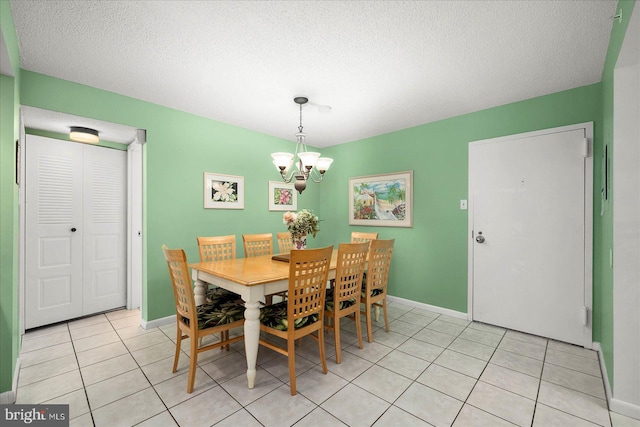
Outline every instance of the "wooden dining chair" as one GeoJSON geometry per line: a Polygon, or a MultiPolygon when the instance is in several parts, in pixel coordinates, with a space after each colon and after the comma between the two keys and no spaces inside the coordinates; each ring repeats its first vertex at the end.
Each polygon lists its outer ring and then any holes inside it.
{"type": "Polygon", "coordinates": [[[277,237],[279,253],[289,253],[293,247],[293,241],[290,232],[278,232],[277,237]]]}
{"type": "Polygon", "coordinates": [[[352,232],[351,235],[351,243],[356,243],[369,242],[372,240],[378,239],[379,232],[352,232]]]}
{"type": "Polygon", "coordinates": [[[208,262],[232,259],[236,258],[236,235],[227,235],[225,236],[203,237],[197,237],[197,241],[200,255],[200,262],[208,262]]]}
{"type": "Polygon", "coordinates": [[[368,340],[371,344],[373,340],[372,333],[372,325],[371,310],[373,306],[382,308],[384,317],[386,332],[389,332],[389,328],[386,299],[387,293],[387,286],[389,270],[393,249],[395,239],[387,240],[376,240],[371,240],[368,258],[367,275],[363,281],[360,301],[365,307],[364,313],[366,317],[368,340]]]}
{"type": "MultiPolygon", "coordinates": [[[[202,237],[197,237],[197,241],[200,255],[200,262],[212,262],[230,259],[236,259],[236,235],[226,235],[224,236],[202,237]]],[[[211,302],[221,299],[240,299],[240,296],[228,290],[212,285],[211,284],[207,292],[206,301],[211,302]]],[[[223,331],[220,339],[228,339],[228,331],[223,331]]],[[[227,344],[226,348],[227,352],[230,348],[227,344]]]]}
{"type": "MultiPolygon", "coordinates": [[[[378,238],[379,232],[351,232],[351,243],[356,243],[369,242],[378,238]]],[[[366,279],[366,270],[363,274],[363,279],[366,279]]],[[[378,318],[378,309],[376,309],[376,321],[378,318]]]]}
{"type": "Polygon", "coordinates": [[[245,257],[252,257],[266,255],[273,255],[273,237],[272,233],[264,233],[262,234],[242,234],[245,254],[245,257]]]}
{"type": "Polygon", "coordinates": [[[340,244],[338,248],[337,263],[335,279],[330,290],[327,291],[325,302],[325,328],[334,331],[336,358],[336,363],[341,364],[340,319],[346,317],[355,321],[359,347],[363,349],[363,344],[360,317],[360,299],[364,268],[369,249],[369,242],[362,243],[340,244]]]}
{"type": "MultiPolygon", "coordinates": [[[[263,233],[261,234],[243,234],[243,241],[245,253],[245,257],[251,257],[267,255],[273,255],[273,237],[271,233],[263,233]]],[[[279,296],[284,300],[286,297],[286,291],[265,295],[265,304],[270,306],[273,302],[273,296],[279,296]]]]}
{"type": "Polygon", "coordinates": [[[314,338],[319,343],[319,350],[323,373],[327,374],[324,340],[324,309],[327,277],[330,265],[333,247],[329,246],[325,248],[304,250],[292,250],[289,265],[288,297],[286,301],[262,308],[260,313],[261,331],[286,340],[287,344],[286,348],[261,338],[259,344],[288,357],[291,395],[296,395],[295,341],[308,335],[314,338]]]}
{"type": "Polygon", "coordinates": [[[225,346],[244,339],[244,335],[242,334],[229,338],[229,331],[234,328],[242,327],[244,323],[244,306],[235,300],[221,298],[215,301],[196,306],[193,289],[185,252],[181,249],[168,249],[164,244],[162,248],[168,266],[176,305],[177,337],[173,368],[173,372],[176,373],[181,349],[181,343],[183,339],[190,339],[190,358],[187,388],[187,393],[192,393],[194,386],[198,353],[219,347],[225,346]],[[200,346],[201,338],[219,333],[226,338],[205,346],[200,346]]]}

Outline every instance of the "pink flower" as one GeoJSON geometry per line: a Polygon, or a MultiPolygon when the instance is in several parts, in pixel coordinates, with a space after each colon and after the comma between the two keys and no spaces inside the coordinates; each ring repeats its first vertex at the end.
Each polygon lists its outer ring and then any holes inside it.
{"type": "Polygon", "coordinates": [[[284,204],[282,205],[290,204],[291,196],[291,194],[289,190],[283,189],[280,192],[280,196],[278,204],[284,204]]]}
{"type": "Polygon", "coordinates": [[[283,218],[283,220],[284,224],[288,225],[292,223],[296,220],[296,214],[288,211],[289,212],[284,213],[283,218]]]}

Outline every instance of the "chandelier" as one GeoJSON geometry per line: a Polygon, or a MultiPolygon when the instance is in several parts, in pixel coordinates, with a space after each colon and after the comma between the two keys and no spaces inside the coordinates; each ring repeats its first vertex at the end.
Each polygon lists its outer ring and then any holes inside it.
{"type": "Polygon", "coordinates": [[[295,97],[294,102],[299,104],[300,112],[300,120],[298,130],[296,134],[296,146],[294,154],[283,152],[272,153],[273,163],[279,171],[284,182],[289,183],[295,178],[294,188],[301,194],[306,188],[306,182],[309,178],[314,182],[318,183],[322,181],[324,174],[329,168],[334,159],[324,157],[320,157],[320,153],[307,151],[305,140],[306,135],[303,131],[302,120],[302,106],[308,102],[308,98],[304,97],[295,97]],[[294,160],[297,155],[298,160],[294,165],[294,160]]]}

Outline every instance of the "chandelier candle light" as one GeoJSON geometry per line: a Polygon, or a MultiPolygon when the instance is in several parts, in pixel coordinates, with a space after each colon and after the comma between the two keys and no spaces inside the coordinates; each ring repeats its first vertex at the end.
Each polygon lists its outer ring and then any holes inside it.
{"type": "Polygon", "coordinates": [[[329,168],[334,159],[324,157],[320,157],[320,153],[307,151],[305,140],[306,135],[303,131],[302,120],[302,106],[308,102],[308,98],[304,97],[295,97],[294,102],[299,104],[300,112],[300,120],[298,130],[296,134],[296,148],[294,154],[283,152],[272,153],[273,163],[279,171],[284,182],[289,183],[295,178],[294,188],[301,194],[306,188],[306,182],[310,177],[312,181],[317,183],[321,182],[325,173],[329,168]],[[297,154],[298,160],[294,168],[294,159],[297,154]]]}

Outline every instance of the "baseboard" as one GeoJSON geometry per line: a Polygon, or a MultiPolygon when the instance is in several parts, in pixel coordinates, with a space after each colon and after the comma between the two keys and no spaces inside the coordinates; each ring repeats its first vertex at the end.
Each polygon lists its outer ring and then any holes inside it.
{"type": "Polygon", "coordinates": [[[174,315],[170,315],[172,316],[169,316],[149,321],[144,320],[143,318],[141,321],[141,326],[145,329],[150,329],[154,328],[177,322],[176,321],[176,316],[174,315]]]}
{"type": "Polygon", "coordinates": [[[602,377],[605,389],[606,399],[611,408],[612,394],[609,378],[600,342],[596,342],[594,341],[592,346],[593,350],[597,351],[600,367],[602,377]]]}
{"type": "Polygon", "coordinates": [[[609,378],[600,343],[595,341],[593,344],[593,349],[598,352],[600,367],[605,388],[605,392],[610,411],[629,417],[640,420],[640,406],[617,399],[613,398],[612,392],[609,381],[609,378]]]}
{"type": "Polygon", "coordinates": [[[610,402],[610,411],[635,419],[640,420],[640,406],[636,405],[623,401],[613,398],[610,402]]]}
{"type": "Polygon", "coordinates": [[[9,404],[13,404],[16,402],[17,394],[18,381],[21,364],[19,357],[16,362],[16,366],[15,366],[12,384],[12,390],[7,391],[0,394],[0,404],[8,405],[9,404]]]}
{"type": "Polygon", "coordinates": [[[468,314],[440,307],[418,302],[398,297],[387,295],[387,300],[390,302],[397,302],[406,305],[427,310],[446,315],[453,317],[468,320],[468,314]]]}

